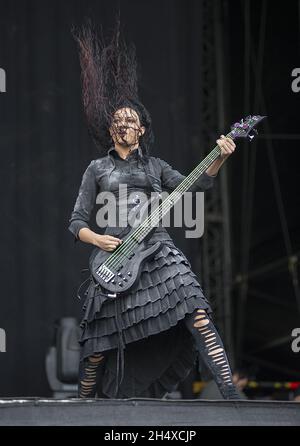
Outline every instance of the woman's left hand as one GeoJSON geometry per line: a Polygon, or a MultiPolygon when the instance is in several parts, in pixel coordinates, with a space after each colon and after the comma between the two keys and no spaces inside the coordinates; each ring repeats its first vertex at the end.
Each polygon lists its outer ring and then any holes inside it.
{"type": "Polygon", "coordinates": [[[221,150],[220,158],[222,159],[226,159],[229,156],[234,152],[236,146],[234,142],[230,137],[226,137],[223,135],[221,135],[220,139],[219,139],[216,141],[221,150]]]}

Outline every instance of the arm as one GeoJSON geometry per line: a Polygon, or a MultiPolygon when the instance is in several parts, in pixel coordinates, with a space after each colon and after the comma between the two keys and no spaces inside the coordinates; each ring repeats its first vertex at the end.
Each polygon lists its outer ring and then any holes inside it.
{"type": "Polygon", "coordinates": [[[212,163],[206,171],[209,175],[216,176],[219,170],[222,165],[226,160],[234,151],[236,146],[233,140],[229,137],[226,138],[224,135],[221,135],[221,138],[216,141],[219,146],[221,150],[220,156],[212,163]]]}
{"type": "Polygon", "coordinates": [[[79,191],[71,217],[69,221],[70,224],[68,228],[71,231],[75,238],[75,242],[82,239],[78,236],[82,229],[86,229],[82,232],[89,236],[88,239],[84,236],[86,242],[91,243],[91,238],[94,233],[90,230],[89,225],[90,217],[95,204],[96,197],[97,191],[97,185],[96,181],[95,174],[93,167],[94,162],[92,161],[87,168],[83,175],[81,185],[79,191]]]}
{"type": "MultiPolygon", "coordinates": [[[[192,191],[203,191],[208,189],[212,187],[214,183],[214,179],[217,175],[219,170],[222,165],[226,160],[234,151],[236,146],[234,142],[231,138],[221,135],[221,138],[217,140],[217,144],[218,144],[221,150],[220,156],[212,163],[202,175],[198,178],[190,189],[192,191]]],[[[185,176],[181,174],[164,161],[160,160],[162,168],[162,172],[161,176],[162,180],[162,186],[168,189],[174,190],[183,180],[185,176]]]]}
{"type": "MultiPolygon", "coordinates": [[[[162,169],[161,175],[162,187],[166,189],[174,190],[186,177],[176,170],[172,168],[169,164],[162,160],[160,162],[162,169]]],[[[212,187],[214,183],[214,177],[217,175],[209,175],[206,170],[196,181],[189,190],[194,191],[203,191],[208,189],[212,187]]]]}
{"type": "Polygon", "coordinates": [[[75,242],[79,240],[97,246],[102,249],[109,251],[113,251],[122,241],[117,238],[108,235],[101,235],[96,233],[90,229],[89,224],[90,219],[95,203],[96,197],[98,190],[98,186],[95,175],[94,166],[94,162],[92,161],[84,173],[78,195],[70,220],[69,219],[70,224],[68,228],[71,231],[75,238],[75,242]]]}

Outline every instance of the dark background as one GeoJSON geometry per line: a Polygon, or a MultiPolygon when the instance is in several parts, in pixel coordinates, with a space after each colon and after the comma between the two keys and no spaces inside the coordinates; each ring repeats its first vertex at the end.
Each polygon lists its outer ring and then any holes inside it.
{"type": "MultiPolygon", "coordinates": [[[[73,22],[79,24],[85,15],[93,17],[107,32],[112,28],[117,2],[112,0],[90,1],[16,1],[0,0],[0,67],[5,69],[7,77],[7,92],[0,95],[1,189],[1,292],[0,325],[7,333],[7,353],[0,353],[0,396],[49,396],[44,364],[46,350],[53,340],[54,322],[63,316],[81,316],[81,304],[76,298],[76,290],[82,279],[80,270],[86,267],[90,248],[80,242],[75,246],[67,227],[83,172],[90,161],[99,156],[89,137],[82,114],[78,55],[70,31],[73,22]]],[[[262,129],[256,144],[256,166],[254,178],[254,195],[250,244],[250,267],[255,269],[269,261],[286,257],[287,253],[283,238],[270,162],[270,143],[274,157],[293,254],[300,249],[299,196],[299,111],[300,95],[291,91],[291,71],[300,66],[300,25],[299,2],[290,0],[285,4],[267,1],[242,1],[221,1],[224,24],[223,42],[226,77],[226,123],[228,127],[246,113],[268,113],[268,123],[262,129]],[[251,38],[250,65],[245,56],[245,17],[250,18],[251,38]],[[261,69],[257,79],[255,72],[261,41],[264,46],[261,69]],[[262,16],[265,20],[264,37],[260,36],[262,16]]],[[[127,39],[135,42],[141,71],[140,96],[152,115],[156,140],[152,152],[187,174],[199,158],[192,143],[202,127],[191,110],[201,99],[197,95],[199,65],[197,24],[207,18],[198,16],[200,0],[122,0],[121,17],[127,39]]],[[[245,303],[244,328],[245,337],[239,359],[251,363],[251,356],[264,344],[281,337],[289,337],[293,328],[300,326],[294,291],[288,269],[284,267],[251,281],[250,286],[275,297],[275,301],[249,294],[245,303]]],[[[242,194],[243,164],[242,150],[252,150],[243,142],[228,161],[228,167],[232,230],[234,278],[239,274],[244,253],[241,244],[245,198],[242,194]]],[[[257,379],[284,379],[300,379],[299,356],[292,352],[289,341],[256,355],[257,379]],[[264,365],[264,359],[276,364],[279,370],[264,365]]],[[[183,231],[175,230],[174,239],[194,263],[197,252],[193,248],[194,240],[185,240],[183,231]]],[[[235,312],[233,332],[236,337],[239,314],[239,291],[233,286],[233,305],[235,312]]],[[[216,131],[206,152],[212,147],[218,135],[216,131]]]]}

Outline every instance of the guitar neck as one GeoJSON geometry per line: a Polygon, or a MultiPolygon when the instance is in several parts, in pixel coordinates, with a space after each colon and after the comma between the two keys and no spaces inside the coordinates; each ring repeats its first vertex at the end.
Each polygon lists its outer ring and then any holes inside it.
{"type": "MultiPolygon", "coordinates": [[[[110,268],[117,270],[120,263],[132,253],[137,245],[156,227],[163,218],[177,202],[182,196],[199,178],[220,155],[221,149],[217,145],[195,169],[189,174],[167,198],[134,230],[130,234],[126,239],[112,254],[102,265],[112,275],[110,268]]],[[[250,115],[231,126],[231,131],[225,136],[230,137],[234,140],[238,138],[245,138],[249,137],[250,141],[254,138],[258,131],[254,128],[267,116],[255,115],[250,115]]]]}
{"type": "MultiPolygon", "coordinates": [[[[218,144],[204,159],[177,187],[145,220],[131,235],[134,240],[139,243],[150,233],[153,228],[157,226],[162,219],[181,198],[208,168],[220,155],[220,149],[218,144]]],[[[226,136],[231,136],[230,133],[226,136]]]]}

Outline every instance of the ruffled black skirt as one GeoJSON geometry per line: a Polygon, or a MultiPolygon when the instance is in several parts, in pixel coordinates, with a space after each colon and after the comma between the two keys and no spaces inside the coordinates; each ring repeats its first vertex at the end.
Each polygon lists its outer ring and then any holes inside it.
{"type": "Polygon", "coordinates": [[[183,323],[184,316],[199,308],[204,309],[210,314],[212,310],[195,275],[191,270],[191,265],[181,251],[171,241],[163,242],[162,249],[150,260],[144,264],[139,280],[127,295],[112,298],[104,294],[91,276],[83,307],[84,315],[80,325],[81,329],[79,342],[81,346],[81,361],[97,352],[103,352],[106,358],[104,371],[101,382],[101,393],[111,398],[148,397],[160,398],[167,393],[175,389],[182,380],[186,378],[196,362],[197,355],[191,335],[183,323]]]}

